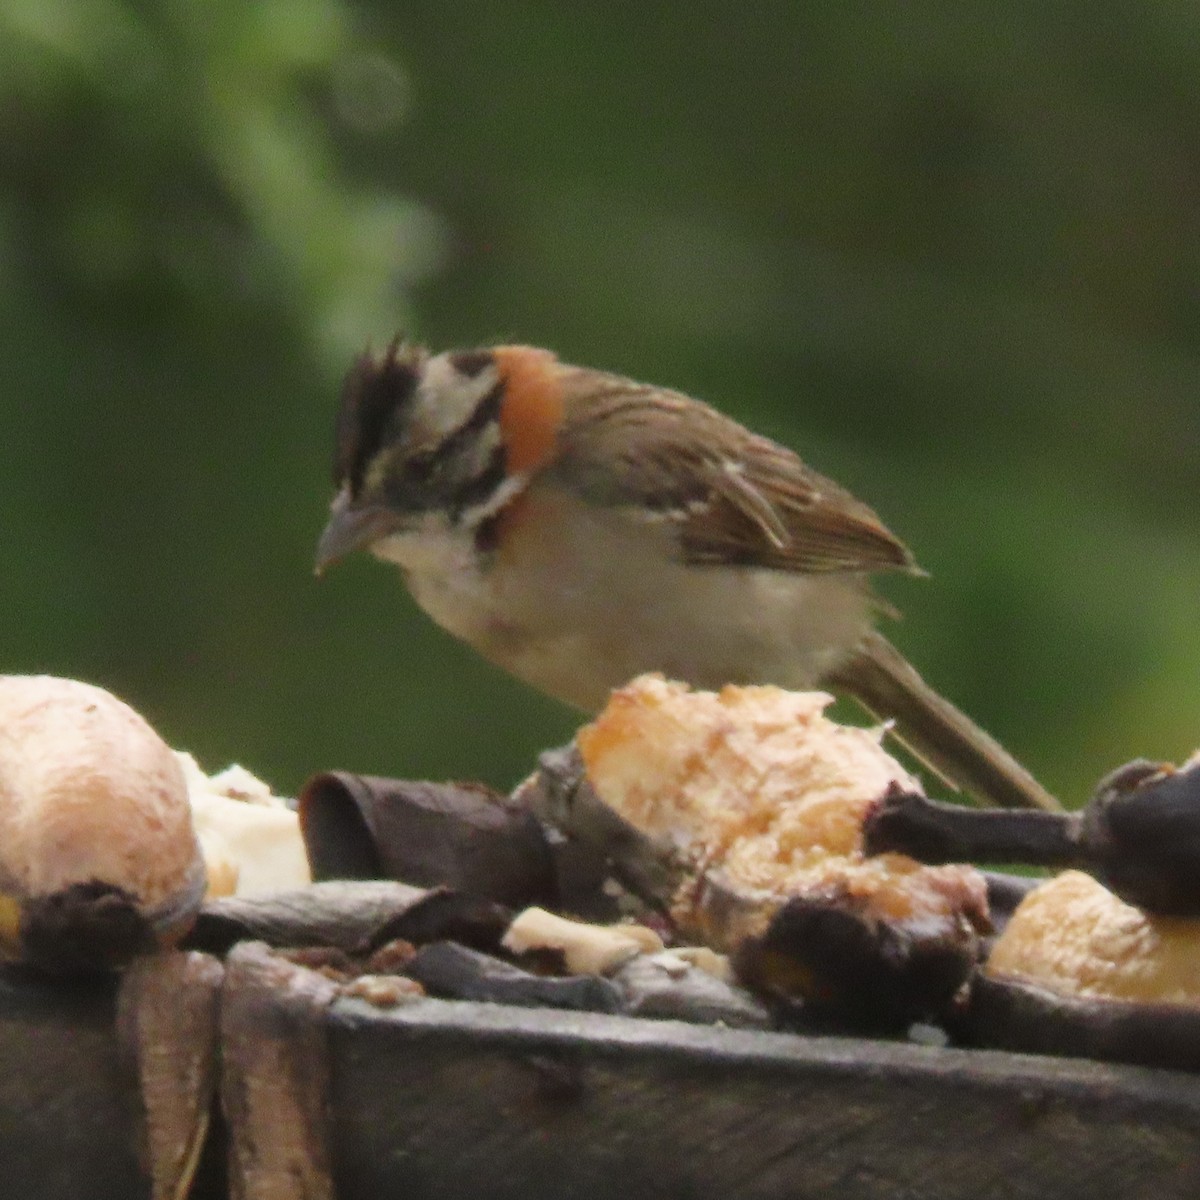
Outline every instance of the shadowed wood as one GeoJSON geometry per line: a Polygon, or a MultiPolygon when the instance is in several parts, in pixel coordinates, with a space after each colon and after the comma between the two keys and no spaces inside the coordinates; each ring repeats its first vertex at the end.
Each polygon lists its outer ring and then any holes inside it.
{"type": "Polygon", "coordinates": [[[521,1012],[495,1006],[425,1000],[384,1014],[344,1000],[332,1009],[336,1167],[340,1200],[388,1195],[499,1200],[576,1196],[621,1200],[669,1196],[762,1198],[835,1196],[840,1200],[920,1197],[924,1200],[1000,1200],[1194,1196],[1200,1184],[1200,1080],[1172,1073],[1002,1054],[700,1028],[593,1015],[521,1012]]]}
{"type": "Polygon", "coordinates": [[[131,1075],[123,1070],[115,1032],[115,986],[109,978],[51,982],[15,967],[0,969],[0,1162],[5,1196],[45,1200],[137,1200],[149,1197],[149,1183],[139,1167],[135,1133],[136,1093],[131,1075]]]}
{"type": "MultiPolygon", "coordinates": [[[[224,1047],[240,1073],[259,1071],[260,1102],[278,1107],[297,1092],[267,1062],[308,1063],[312,1096],[321,1096],[326,1069],[332,1176],[338,1200],[564,1198],[714,1197],[963,1200],[1192,1198],[1200,1187],[1200,1077],[1168,1071],[1002,1053],[698,1027],[674,1023],[423,999],[385,1012],[349,998],[329,1001],[321,978],[310,987],[283,963],[281,1003],[264,983],[276,971],[258,949],[242,965],[240,1035],[224,1047]],[[295,1027],[303,1030],[300,1048],[285,1045],[295,1027]]],[[[111,986],[57,988],[7,969],[0,973],[0,1151],[6,1194],[50,1200],[137,1200],[149,1194],[134,1157],[134,1106],[117,1058],[111,986]]],[[[210,1177],[199,1180],[193,1200],[224,1200],[210,1177]]],[[[292,1176],[323,1187],[320,1172],[292,1176]]]]}
{"type": "Polygon", "coordinates": [[[209,1133],[216,1094],[219,1056],[218,1039],[219,1000],[224,968],[215,957],[190,951],[142,956],[123,973],[117,1001],[117,1035],[130,1069],[136,1077],[139,1098],[141,1158],[151,1180],[151,1200],[185,1200],[190,1194],[209,1133]]]}
{"type": "Polygon", "coordinates": [[[222,1064],[221,1103],[229,1125],[230,1200],[333,1200],[336,1194],[330,1172],[327,1127],[329,1112],[328,1082],[331,1069],[324,1014],[336,993],[336,986],[323,976],[274,956],[263,943],[244,942],[234,949],[227,960],[221,1011],[222,1064]]]}

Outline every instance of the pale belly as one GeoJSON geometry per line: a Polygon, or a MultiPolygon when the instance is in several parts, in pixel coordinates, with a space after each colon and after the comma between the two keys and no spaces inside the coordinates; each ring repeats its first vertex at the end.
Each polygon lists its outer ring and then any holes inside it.
{"type": "Polygon", "coordinates": [[[871,623],[872,602],[863,577],[850,574],[799,575],[747,568],[690,567],[673,560],[656,529],[631,535],[625,523],[573,511],[565,526],[546,519],[537,524],[538,536],[521,538],[482,572],[463,534],[432,531],[389,539],[376,547],[376,554],[402,566],[416,602],[440,625],[513,674],[562,701],[592,712],[603,705],[610,691],[644,671],[658,671],[700,687],[717,688],[727,683],[772,683],[795,688],[813,687],[845,660],[871,623]]]}

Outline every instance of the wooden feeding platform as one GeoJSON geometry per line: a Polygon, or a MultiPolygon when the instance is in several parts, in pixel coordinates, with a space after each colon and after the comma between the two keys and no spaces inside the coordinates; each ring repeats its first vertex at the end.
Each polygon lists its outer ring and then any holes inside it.
{"type": "Polygon", "coordinates": [[[1130,764],[1106,778],[1082,813],[973,813],[929,800],[871,732],[836,726],[822,715],[828,697],[753,688],[702,694],[647,676],[506,797],[474,784],[434,784],[328,772],[311,778],[283,823],[293,881],[251,886],[240,874],[262,851],[208,861],[192,829],[190,786],[171,751],[110,696],[105,710],[121,736],[136,726],[152,786],[137,795],[114,775],[108,806],[78,803],[75,779],[97,779],[89,723],[102,701],[85,686],[40,680],[13,682],[37,727],[19,746],[39,785],[10,796],[15,834],[0,845],[5,884],[0,927],[0,1200],[374,1200],[712,1197],[959,1200],[1200,1196],[1200,765],[1130,764]],[[63,741],[39,696],[59,696],[87,764],[48,754],[63,741]],[[982,872],[972,862],[1069,867],[1046,882],[982,872]],[[80,861],[42,890],[61,833],[80,861]],[[143,827],[175,837],[125,839],[143,827]]]}
{"type": "Polygon", "coordinates": [[[343,994],[325,978],[251,943],[237,946],[224,962],[198,954],[165,955],[135,968],[123,981],[64,985],[10,969],[0,976],[0,1149],[6,1195],[51,1200],[119,1200],[183,1194],[170,1163],[185,1156],[190,1102],[210,1115],[190,1195],[196,1198],[375,1198],[729,1197],[962,1198],[1194,1196],[1200,1192],[1200,1077],[1160,1069],[876,1040],[712,1028],[675,1022],[422,998],[383,1008],[343,994]],[[158,1087],[160,1096],[148,1126],[144,1107],[158,1087]]]}

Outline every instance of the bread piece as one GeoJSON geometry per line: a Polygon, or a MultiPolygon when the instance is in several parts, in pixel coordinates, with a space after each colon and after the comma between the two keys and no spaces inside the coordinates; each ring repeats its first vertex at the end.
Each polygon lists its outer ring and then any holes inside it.
{"type": "Polygon", "coordinates": [[[115,885],[131,893],[142,906],[154,907],[168,900],[191,878],[198,852],[183,773],[172,751],[139,714],[105,690],[79,681],[43,676],[0,676],[0,887],[27,897],[53,894],[72,884],[93,881],[115,885]]]}
{"type": "Polygon", "coordinates": [[[84,971],[120,965],[132,955],[175,940],[187,929],[203,896],[205,874],[183,774],[174,754],[141,716],[102,688],[71,680],[41,676],[1,676],[0,681],[0,948],[6,956],[27,958],[50,971],[84,971]]]}
{"type": "Polygon", "coordinates": [[[891,789],[919,790],[920,784],[881,747],[882,730],[838,725],[823,714],[832,697],[820,692],[796,693],[773,687],[726,687],[718,693],[694,690],[649,674],[618,690],[595,720],[578,731],[572,749],[543,756],[540,771],[519,789],[516,796],[611,868],[611,875],[648,905],[668,913],[680,937],[732,955],[736,971],[753,986],[887,1027],[942,1010],[975,964],[980,932],[989,928],[985,881],[976,870],[962,865],[927,867],[896,853],[867,859],[860,848],[863,817],[891,789]]]}
{"type": "Polygon", "coordinates": [[[674,899],[673,914],[683,927],[723,948],[767,921],[780,899],[798,894],[845,895],[868,906],[875,915],[892,920],[955,920],[966,910],[978,924],[986,921],[985,884],[975,870],[958,866],[926,867],[900,854],[867,859],[861,853],[861,827],[866,812],[892,786],[919,790],[920,784],[881,745],[882,730],[836,724],[823,714],[833,697],[821,692],[790,692],[774,687],[727,687],[716,693],[694,690],[649,674],[614,693],[608,707],[575,738],[591,785],[604,803],[643,834],[665,839],[708,880],[703,890],[686,884],[674,899]],[[724,930],[727,913],[714,923],[696,902],[698,895],[710,896],[713,886],[743,898],[743,920],[724,930]]]}
{"type": "Polygon", "coordinates": [[[1200,919],[1153,916],[1123,902],[1090,876],[1078,871],[1066,871],[1043,884],[1028,895],[1016,909],[1001,937],[996,941],[984,969],[988,977],[1017,979],[1067,996],[1200,1006],[1200,919]]]}
{"type": "Polygon", "coordinates": [[[240,766],[231,766],[212,776],[205,775],[192,756],[181,752],[179,757],[187,782],[194,822],[202,845],[208,872],[208,896],[212,898],[231,895],[247,896],[299,889],[312,881],[297,812],[282,798],[272,794],[270,787],[240,766]]]}

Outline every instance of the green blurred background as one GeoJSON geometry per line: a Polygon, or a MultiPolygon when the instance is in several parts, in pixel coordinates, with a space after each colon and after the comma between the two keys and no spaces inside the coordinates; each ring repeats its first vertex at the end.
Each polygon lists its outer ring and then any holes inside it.
{"type": "Polygon", "coordinates": [[[503,677],[433,628],[410,603],[395,572],[361,555],[318,584],[309,565],[330,492],[331,428],[339,378],[356,350],[401,328],[439,348],[509,339],[547,345],[566,358],[687,389],[788,443],[870,502],[915,550],[932,579],[883,582],[907,618],[889,631],[924,672],[1072,801],[1102,772],[1134,754],[1180,759],[1200,741],[1200,516],[1194,502],[1200,447],[1200,7],[1177,0],[914,3],[495,3],[308,0],[0,0],[0,670],[66,673],[110,686],[211,769],[237,759],[287,792],[317,767],[514,783],[541,748],[568,738],[576,717],[503,677]]]}

